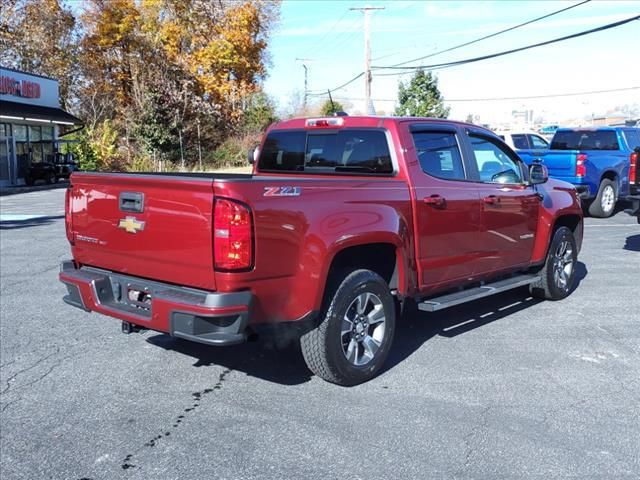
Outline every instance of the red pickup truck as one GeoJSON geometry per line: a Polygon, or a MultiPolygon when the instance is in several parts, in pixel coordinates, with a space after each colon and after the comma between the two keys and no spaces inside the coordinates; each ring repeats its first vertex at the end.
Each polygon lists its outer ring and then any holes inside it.
{"type": "Polygon", "coordinates": [[[68,288],[65,303],[120,319],[125,332],[148,328],[209,345],[232,345],[267,326],[287,327],[299,337],[304,359],[311,370],[325,380],[351,386],[372,378],[381,369],[392,343],[396,321],[396,304],[410,298],[427,313],[528,284],[534,296],[558,300],[571,293],[583,232],[582,210],[574,186],[548,178],[544,165],[527,166],[494,133],[473,125],[430,118],[339,117],[280,121],[269,128],[255,154],[253,174],[121,174],[74,172],[66,197],[66,231],[74,260],[62,264],[60,279],[68,288]]]}

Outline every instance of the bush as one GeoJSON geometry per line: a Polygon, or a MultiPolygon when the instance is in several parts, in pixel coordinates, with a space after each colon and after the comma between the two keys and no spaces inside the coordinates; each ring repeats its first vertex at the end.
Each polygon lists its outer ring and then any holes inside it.
{"type": "Polygon", "coordinates": [[[227,139],[215,150],[206,155],[203,161],[205,169],[217,169],[244,166],[248,165],[247,155],[249,151],[255,147],[260,141],[260,134],[246,134],[241,136],[232,136],[227,139]]]}

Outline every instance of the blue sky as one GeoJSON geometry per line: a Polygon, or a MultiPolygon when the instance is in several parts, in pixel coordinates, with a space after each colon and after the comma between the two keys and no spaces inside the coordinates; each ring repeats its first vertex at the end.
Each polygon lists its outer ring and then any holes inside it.
{"type": "MultiPolygon", "coordinates": [[[[264,88],[285,110],[291,99],[302,94],[304,78],[302,64],[295,58],[309,58],[309,90],[316,91],[337,87],[364,70],[363,14],[348,8],[368,5],[386,7],[372,14],[372,65],[390,65],[445,49],[498,31],[579,2],[531,1],[341,1],[285,0],[282,4],[280,21],[270,40],[271,64],[264,88]]],[[[640,85],[640,20],[620,27],[560,43],[477,63],[438,71],[439,85],[445,99],[512,97],[614,89],[640,85]]],[[[640,1],[610,1],[593,1],[547,19],[487,40],[428,59],[433,63],[469,58],[540,42],[593,28],[640,14],[640,1]]],[[[483,122],[497,122],[509,117],[512,110],[527,108],[551,121],[601,113],[616,105],[640,103],[640,89],[625,92],[536,100],[515,100],[495,102],[451,102],[451,117],[464,119],[469,112],[479,116],[483,122]]],[[[372,95],[377,111],[388,112],[393,110],[398,80],[407,76],[377,76],[373,78],[372,95]]],[[[360,79],[332,95],[349,105],[352,112],[363,110],[364,79],[360,79]]]]}

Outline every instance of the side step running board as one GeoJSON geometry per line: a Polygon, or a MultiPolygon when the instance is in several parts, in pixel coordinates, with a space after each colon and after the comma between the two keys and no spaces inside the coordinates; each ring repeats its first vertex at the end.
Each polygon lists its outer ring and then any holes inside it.
{"type": "Polygon", "coordinates": [[[479,287],[461,291],[429,299],[418,303],[418,308],[423,311],[432,312],[489,296],[519,287],[531,284],[538,279],[538,275],[521,275],[514,277],[488,284],[479,287]]]}

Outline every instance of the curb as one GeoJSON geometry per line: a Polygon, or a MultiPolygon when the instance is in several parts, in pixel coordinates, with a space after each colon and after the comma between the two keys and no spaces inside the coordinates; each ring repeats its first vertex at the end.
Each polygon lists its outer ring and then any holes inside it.
{"type": "Polygon", "coordinates": [[[31,192],[65,188],[70,184],[67,180],[61,180],[55,184],[49,185],[24,186],[0,187],[0,196],[6,196],[18,194],[31,192]]]}

